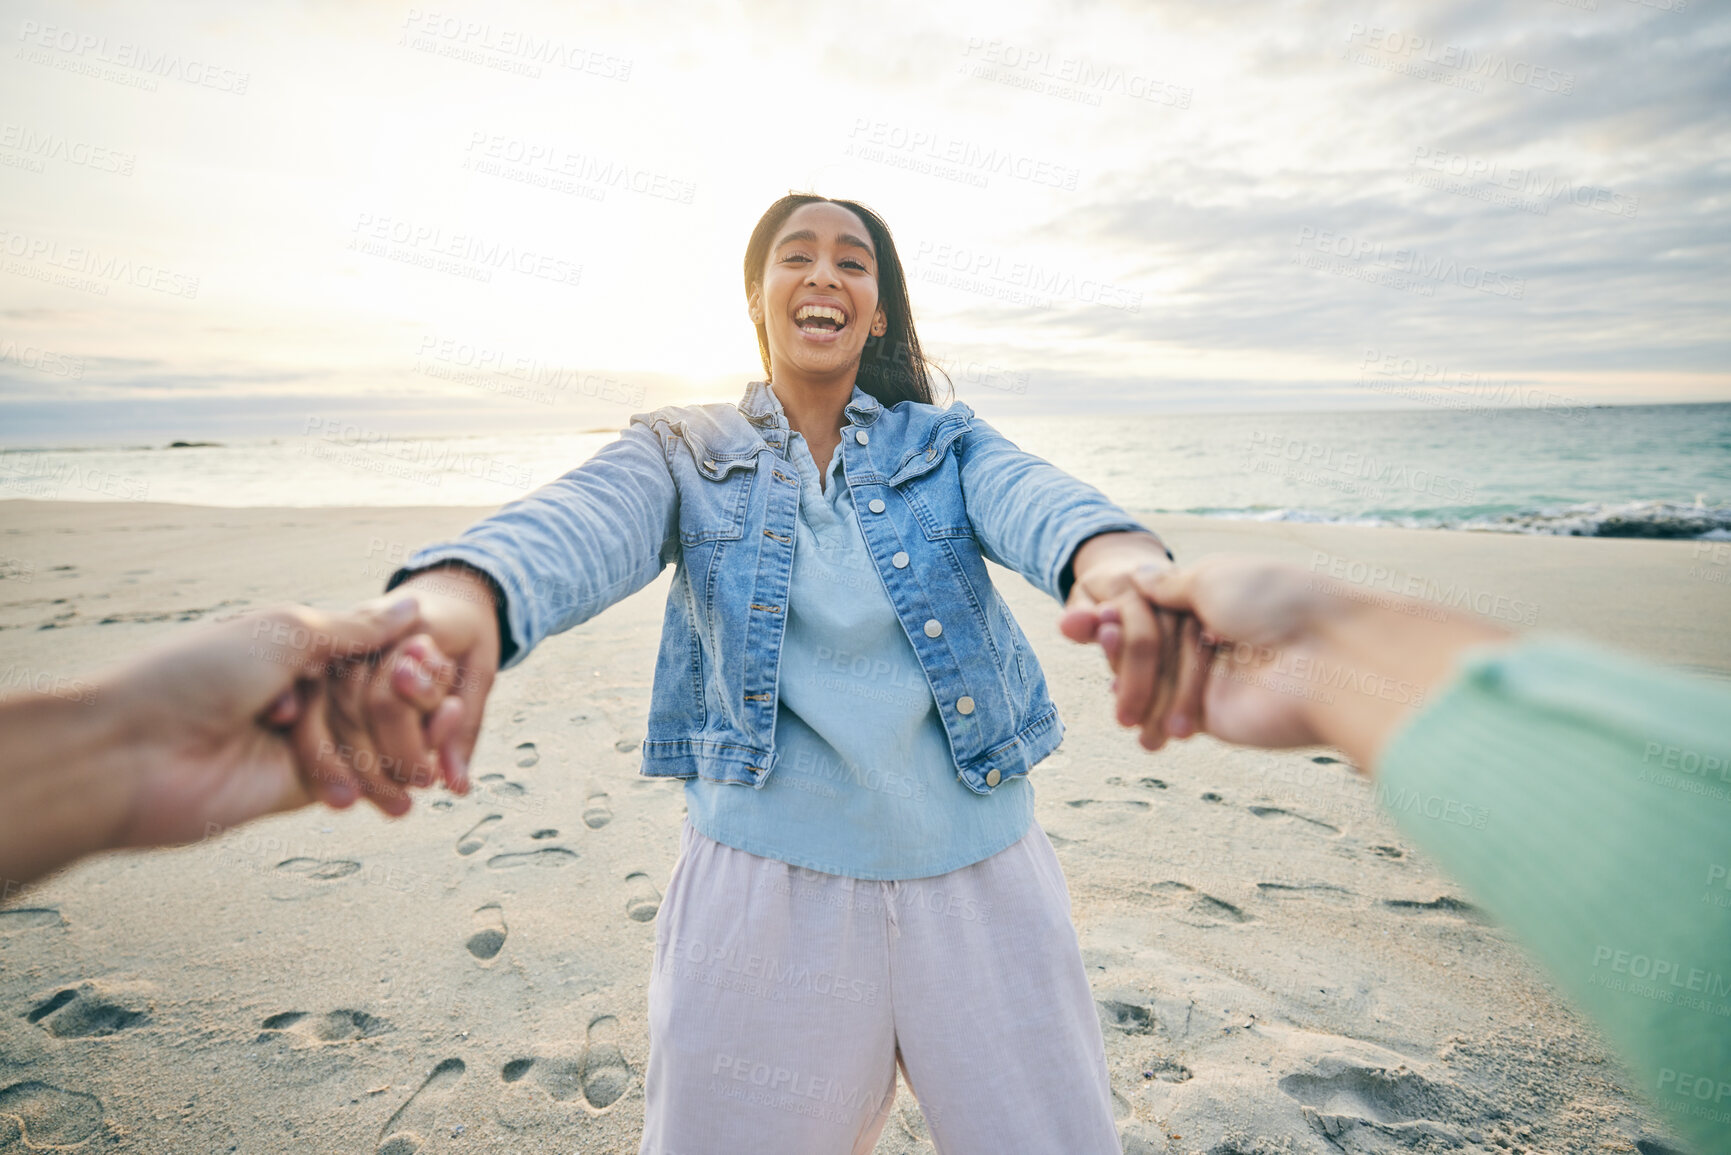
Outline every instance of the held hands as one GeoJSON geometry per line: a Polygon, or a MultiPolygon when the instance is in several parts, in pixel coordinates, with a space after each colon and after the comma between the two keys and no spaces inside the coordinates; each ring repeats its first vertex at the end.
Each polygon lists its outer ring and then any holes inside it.
{"type": "Polygon", "coordinates": [[[408,668],[408,673],[389,678],[326,680],[314,705],[323,720],[313,723],[307,754],[314,778],[325,785],[324,799],[338,806],[348,805],[360,791],[393,817],[409,810],[408,786],[424,786],[439,781],[461,794],[469,789],[469,762],[480,731],[486,698],[497,670],[500,648],[493,592],[486,580],[467,569],[450,568],[417,573],[395,591],[398,596],[412,595],[419,607],[419,634],[398,643],[379,660],[380,669],[408,668]]]}
{"type": "MultiPolygon", "coordinates": [[[[1168,661],[1166,649],[1143,651],[1143,683],[1158,682],[1153,698],[1168,705],[1163,733],[1177,738],[1204,732],[1236,744],[1275,748],[1324,744],[1345,750],[1359,767],[1370,767],[1393,732],[1449,677],[1462,652],[1472,646],[1508,641],[1509,631],[1405,599],[1361,600],[1297,567],[1249,556],[1211,556],[1183,569],[1160,565],[1133,570],[1129,582],[1153,612],[1185,616],[1178,656],[1168,661]]],[[[1115,603],[1094,610],[1068,610],[1059,625],[1073,641],[1108,640],[1115,603]]],[[[1126,671],[1115,661],[1120,722],[1126,717],[1126,671]]],[[[1142,745],[1158,749],[1162,735],[1151,745],[1145,724],[1142,745]]]]}
{"type": "Polygon", "coordinates": [[[125,789],[105,836],[108,846],[139,846],[181,843],[205,836],[212,826],[226,827],[322,798],[345,805],[357,796],[353,777],[332,767],[333,733],[344,733],[341,719],[327,719],[321,706],[332,686],[409,684],[419,677],[449,681],[448,670],[418,668],[416,663],[380,664],[377,651],[394,643],[401,654],[419,653],[427,639],[408,637],[417,622],[415,599],[401,597],[368,603],[347,614],[332,614],[296,606],[249,614],[195,632],[148,652],[100,682],[91,698],[98,707],[92,728],[105,742],[125,789]]]}
{"type": "Polygon", "coordinates": [[[1126,532],[1101,534],[1084,541],[1071,562],[1075,580],[1059,628],[1075,642],[1099,641],[1115,676],[1116,710],[1119,725],[1141,727],[1141,743],[1150,750],[1161,747],[1169,731],[1185,737],[1188,717],[1194,717],[1196,686],[1180,682],[1181,656],[1195,648],[1200,631],[1193,619],[1151,602],[1138,587],[1134,577],[1141,568],[1160,573],[1173,568],[1163,545],[1151,534],[1126,532]]]}

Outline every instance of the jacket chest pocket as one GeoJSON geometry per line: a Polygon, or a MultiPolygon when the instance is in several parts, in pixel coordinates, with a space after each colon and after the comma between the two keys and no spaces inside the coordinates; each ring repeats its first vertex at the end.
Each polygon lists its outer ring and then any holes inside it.
{"type": "Polygon", "coordinates": [[[960,428],[956,427],[947,430],[940,426],[935,439],[921,450],[912,454],[889,481],[903,497],[927,539],[933,541],[955,538],[972,538],[974,531],[968,515],[960,477],[960,462],[952,447],[960,428]]]}
{"type": "Polygon", "coordinates": [[[694,468],[682,479],[679,529],[682,545],[690,546],[712,541],[738,540],[743,533],[757,476],[757,455],[723,458],[701,456],[700,450],[693,456],[694,468]]]}

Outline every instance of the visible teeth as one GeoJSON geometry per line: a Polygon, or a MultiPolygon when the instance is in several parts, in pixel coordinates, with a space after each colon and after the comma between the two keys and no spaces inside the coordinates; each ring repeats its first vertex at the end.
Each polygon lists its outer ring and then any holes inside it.
{"type": "Polygon", "coordinates": [[[796,314],[796,321],[801,322],[813,319],[826,319],[831,321],[839,328],[846,324],[846,316],[841,310],[830,306],[808,305],[801,307],[796,314]]]}

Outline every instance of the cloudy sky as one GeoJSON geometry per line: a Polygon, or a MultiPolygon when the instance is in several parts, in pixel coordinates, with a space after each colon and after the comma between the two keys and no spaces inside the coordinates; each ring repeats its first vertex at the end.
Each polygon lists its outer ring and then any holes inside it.
{"type": "Polygon", "coordinates": [[[1731,16],[1703,0],[1458,0],[1416,5],[1235,0],[1125,3],[834,6],[748,0],[719,5],[0,4],[0,445],[299,433],[311,415],[362,414],[400,432],[616,427],[629,413],[667,403],[734,398],[759,370],[738,264],[752,223],[789,189],[853,197],[875,206],[896,230],[922,336],[974,407],[989,414],[1353,408],[1408,403],[1418,388],[1465,389],[1528,404],[1730,400],[1731,16]]]}

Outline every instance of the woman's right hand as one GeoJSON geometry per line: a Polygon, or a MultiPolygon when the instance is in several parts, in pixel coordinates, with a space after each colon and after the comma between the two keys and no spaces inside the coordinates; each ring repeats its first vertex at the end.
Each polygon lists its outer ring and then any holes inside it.
{"type": "Polygon", "coordinates": [[[418,572],[392,592],[413,594],[419,606],[419,632],[383,655],[377,668],[396,671],[405,656],[412,671],[417,665],[425,676],[368,677],[326,682],[328,709],[320,711],[329,724],[307,735],[298,754],[317,780],[328,782],[354,776],[358,788],[389,813],[401,814],[409,808],[407,785],[429,785],[437,779],[459,794],[468,791],[470,760],[480,732],[486,700],[498,668],[500,645],[494,596],[489,582],[471,569],[450,567],[418,572]]]}

